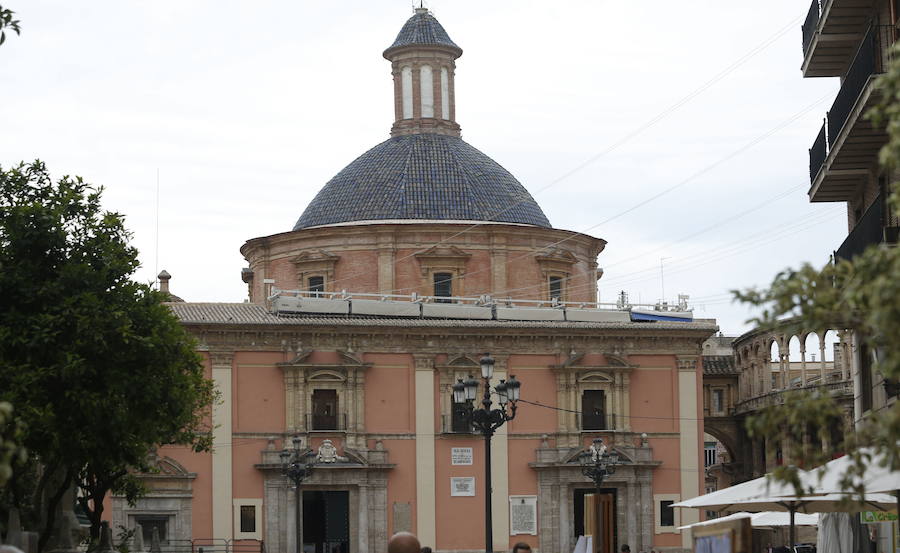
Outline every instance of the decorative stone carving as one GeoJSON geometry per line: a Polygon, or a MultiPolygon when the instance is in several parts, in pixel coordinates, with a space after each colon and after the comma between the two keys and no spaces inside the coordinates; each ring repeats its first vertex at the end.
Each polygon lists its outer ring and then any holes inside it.
{"type": "Polygon", "coordinates": [[[319,463],[328,463],[347,462],[349,458],[338,455],[337,450],[330,439],[325,439],[318,449],[316,460],[319,463]]]}

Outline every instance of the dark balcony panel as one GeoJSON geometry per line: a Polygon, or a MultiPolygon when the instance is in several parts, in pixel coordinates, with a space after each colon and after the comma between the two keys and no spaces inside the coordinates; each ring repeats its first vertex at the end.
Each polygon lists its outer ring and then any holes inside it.
{"type": "Polygon", "coordinates": [[[881,72],[880,67],[876,67],[877,54],[876,49],[876,28],[870,28],[863,39],[832,106],[828,113],[828,146],[832,146],[847,120],[867,82],[870,76],[881,72]]]}
{"type": "Polygon", "coordinates": [[[584,431],[591,431],[616,430],[615,414],[611,413],[594,413],[589,415],[583,414],[578,417],[579,430],[584,431]]]}
{"type": "Polygon", "coordinates": [[[812,146],[809,150],[810,176],[810,181],[814,182],[827,156],[826,129],[826,123],[824,122],[812,146]]]}
{"type": "Polygon", "coordinates": [[[880,194],[869,207],[841,245],[835,253],[835,258],[850,260],[864,251],[868,246],[884,242],[884,199],[880,194]]]}
{"type": "Polygon", "coordinates": [[[821,6],[819,0],[812,0],[806,19],[802,26],[802,43],[804,56],[805,56],[811,43],[821,15],[821,6]]]}

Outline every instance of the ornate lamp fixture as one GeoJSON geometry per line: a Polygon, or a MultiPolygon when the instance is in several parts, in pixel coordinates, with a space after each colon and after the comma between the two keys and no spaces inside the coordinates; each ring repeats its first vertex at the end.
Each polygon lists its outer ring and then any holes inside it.
{"type": "Polygon", "coordinates": [[[491,438],[497,429],[506,422],[515,418],[520,393],[521,383],[511,374],[508,380],[501,379],[494,390],[498,397],[499,408],[492,409],[490,381],[492,377],[495,361],[487,352],[480,361],[484,394],[481,402],[482,408],[474,409],[478,382],[470,375],[466,381],[459,379],[453,386],[453,399],[456,407],[466,410],[470,414],[475,430],[485,437],[485,553],[493,553],[492,540],[492,521],[491,498],[492,479],[491,474],[491,438]]]}

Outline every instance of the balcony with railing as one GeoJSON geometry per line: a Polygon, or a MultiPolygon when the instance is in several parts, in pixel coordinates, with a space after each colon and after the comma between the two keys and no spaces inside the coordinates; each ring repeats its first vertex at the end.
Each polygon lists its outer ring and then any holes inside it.
{"type": "Polygon", "coordinates": [[[851,260],[865,250],[868,246],[885,242],[886,238],[896,241],[896,227],[885,228],[885,204],[883,196],[879,195],[868,208],[840,246],[835,252],[835,258],[840,259],[851,260]]]}
{"type": "Polygon", "coordinates": [[[802,69],[804,77],[840,76],[844,74],[867,27],[876,14],[871,3],[857,0],[812,0],[801,29],[802,35],[803,60],[802,69]]]}
{"type": "Polygon", "coordinates": [[[584,432],[607,431],[614,431],[616,428],[616,418],[614,413],[584,413],[576,415],[576,422],[579,431],[584,432]]]}
{"type": "Polygon", "coordinates": [[[847,201],[868,178],[871,171],[877,164],[878,149],[887,141],[883,126],[875,124],[864,115],[879,99],[875,85],[877,77],[884,72],[889,63],[889,48],[894,43],[895,29],[889,26],[871,26],[859,43],[852,62],[845,75],[838,93],[826,117],[824,128],[819,131],[810,150],[810,165],[811,187],[809,192],[810,200],[816,202],[847,201]]]}
{"type": "Polygon", "coordinates": [[[816,381],[805,386],[796,385],[786,389],[778,389],[744,400],[737,404],[734,412],[741,414],[757,411],[764,408],[784,404],[786,392],[802,390],[819,390],[826,391],[835,398],[842,398],[846,400],[853,400],[853,384],[852,380],[840,378],[841,373],[831,373],[829,377],[838,379],[822,384],[816,381]]]}
{"type": "Polygon", "coordinates": [[[329,432],[327,431],[344,432],[347,428],[347,418],[345,413],[339,413],[335,414],[306,414],[306,428],[314,432],[329,432]]]}
{"type": "Polygon", "coordinates": [[[810,181],[815,182],[816,178],[824,163],[827,157],[826,127],[827,123],[827,118],[823,124],[812,146],[809,150],[810,166],[810,181]]]}

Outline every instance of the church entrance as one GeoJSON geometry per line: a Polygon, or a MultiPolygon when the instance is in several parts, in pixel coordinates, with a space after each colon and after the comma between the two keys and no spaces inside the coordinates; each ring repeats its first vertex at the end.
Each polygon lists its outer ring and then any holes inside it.
{"type": "Polygon", "coordinates": [[[601,493],[597,496],[595,488],[574,489],[574,525],[575,537],[583,535],[594,534],[596,526],[600,526],[600,538],[593,536],[594,550],[590,553],[614,553],[618,552],[615,509],[616,501],[616,488],[601,488],[601,493]]]}
{"type": "Polygon", "coordinates": [[[303,491],[303,553],[350,553],[349,491],[314,491],[303,491]]]}

